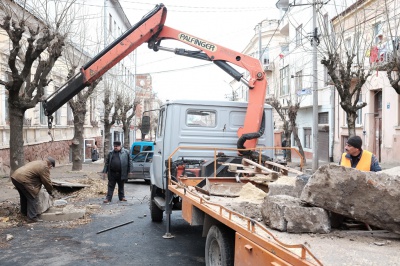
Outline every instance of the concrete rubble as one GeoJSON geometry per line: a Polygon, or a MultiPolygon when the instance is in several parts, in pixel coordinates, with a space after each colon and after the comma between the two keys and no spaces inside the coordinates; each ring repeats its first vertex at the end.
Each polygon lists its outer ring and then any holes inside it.
{"type": "Polygon", "coordinates": [[[328,212],[321,208],[315,207],[310,207],[300,200],[300,196],[310,177],[309,175],[304,175],[292,176],[282,176],[275,182],[269,184],[269,192],[262,203],[261,212],[264,223],[271,228],[281,231],[286,231],[292,233],[330,233],[331,227],[328,212]]]}
{"type": "MultiPolygon", "coordinates": [[[[43,186],[39,192],[39,200],[37,210],[40,215],[39,216],[40,219],[46,221],[69,221],[77,219],[84,217],[86,210],[83,208],[77,208],[73,206],[68,204],[67,200],[61,199],[53,200],[43,186]]],[[[81,187],[87,187],[87,185],[77,184],[81,187]]],[[[63,182],[64,183],[72,184],[74,183],[63,182]]]]}
{"type": "Polygon", "coordinates": [[[265,198],[261,208],[261,213],[265,224],[271,228],[281,231],[286,231],[290,233],[329,233],[331,228],[328,214],[323,208],[304,206],[299,198],[285,195],[276,195],[274,196],[268,196],[265,198]]]}
{"type": "Polygon", "coordinates": [[[355,169],[342,167],[337,165],[326,165],[320,167],[309,180],[302,193],[300,199],[314,206],[318,206],[330,211],[382,229],[400,233],[400,175],[391,175],[384,172],[379,173],[371,172],[363,172],[355,169]]]}
{"type": "Polygon", "coordinates": [[[400,169],[389,169],[379,173],[371,172],[364,172],[332,164],[320,167],[312,176],[300,175],[296,177],[288,176],[282,176],[275,182],[269,184],[269,192],[263,202],[261,211],[263,219],[267,226],[282,231],[294,233],[329,233],[331,227],[335,226],[347,217],[378,228],[400,233],[400,189],[400,169]]]}
{"type": "Polygon", "coordinates": [[[45,221],[68,221],[77,219],[81,218],[85,215],[86,211],[87,210],[78,208],[68,205],[65,206],[54,206],[52,207],[44,213],[42,213],[39,218],[45,221]]]}

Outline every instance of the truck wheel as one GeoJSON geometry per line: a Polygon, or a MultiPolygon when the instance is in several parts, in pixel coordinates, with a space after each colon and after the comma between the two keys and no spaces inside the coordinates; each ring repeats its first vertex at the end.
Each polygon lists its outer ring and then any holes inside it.
{"type": "Polygon", "coordinates": [[[151,192],[150,209],[151,214],[151,218],[153,222],[161,222],[163,219],[163,210],[162,210],[155,204],[154,199],[157,194],[157,192],[156,194],[157,188],[154,186],[152,186],[151,192]]]}
{"type": "Polygon", "coordinates": [[[214,225],[209,229],[206,240],[205,253],[206,266],[213,266],[217,265],[224,266],[229,266],[234,265],[234,232],[227,228],[222,227],[214,225]]]}

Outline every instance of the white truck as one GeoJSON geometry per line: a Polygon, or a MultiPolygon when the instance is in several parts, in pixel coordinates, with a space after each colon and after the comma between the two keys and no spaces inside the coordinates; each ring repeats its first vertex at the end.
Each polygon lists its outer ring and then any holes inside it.
{"type": "MultiPolygon", "coordinates": [[[[157,132],[154,148],[153,163],[150,171],[151,181],[151,219],[158,222],[163,219],[163,212],[166,208],[165,199],[167,187],[168,163],[169,156],[179,147],[187,147],[176,152],[172,157],[173,168],[171,169],[173,178],[177,175],[192,177],[209,177],[214,176],[213,160],[215,151],[200,149],[206,147],[229,148],[233,150],[224,152],[224,157],[220,156],[220,161],[240,162],[241,158],[236,150],[237,144],[237,130],[243,126],[247,109],[248,103],[244,102],[220,101],[178,100],[173,102],[168,102],[160,108],[157,132]]],[[[258,147],[273,147],[273,123],[271,106],[264,105],[263,133],[258,140],[258,147]]],[[[216,176],[227,176],[226,167],[219,167],[216,176]]],[[[179,208],[181,199],[174,197],[172,208],[179,208]]],[[[272,157],[272,149],[262,156],[272,157]]],[[[143,121],[149,121],[146,117],[143,121]]]]}

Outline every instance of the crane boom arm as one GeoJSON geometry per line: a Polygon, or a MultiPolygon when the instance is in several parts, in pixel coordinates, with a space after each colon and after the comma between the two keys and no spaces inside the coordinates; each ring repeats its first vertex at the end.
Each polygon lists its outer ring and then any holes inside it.
{"type": "Polygon", "coordinates": [[[211,61],[238,81],[241,81],[249,87],[248,104],[246,115],[243,128],[238,129],[238,135],[240,138],[238,142],[238,148],[254,148],[257,143],[257,138],[262,135],[263,127],[263,114],[267,83],[265,75],[260,62],[257,59],[175,29],[164,25],[166,19],[167,9],[163,4],[159,4],[130,29],[108,46],[90,61],[81,68],[79,73],[70,79],[61,87],[46,99],[43,104],[46,116],[49,116],[82,90],[100,77],[116,64],[142,44],[147,42],[150,49],[155,51],[162,50],[172,51],[176,54],[204,60],[211,61]],[[198,49],[200,51],[188,51],[184,49],[170,49],[161,47],[161,41],[168,39],[176,40],[198,49]],[[242,74],[232,67],[228,62],[249,71],[250,77],[248,81],[244,79],[242,74]]]}

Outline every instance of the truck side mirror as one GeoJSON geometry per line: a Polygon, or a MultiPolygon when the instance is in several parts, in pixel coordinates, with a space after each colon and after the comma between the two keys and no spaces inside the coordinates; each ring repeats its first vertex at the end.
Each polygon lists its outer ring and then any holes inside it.
{"type": "Polygon", "coordinates": [[[150,129],[150,116],[143,116],[142,118],[141,133],[145,135],[149,133],[150,129]]]}

